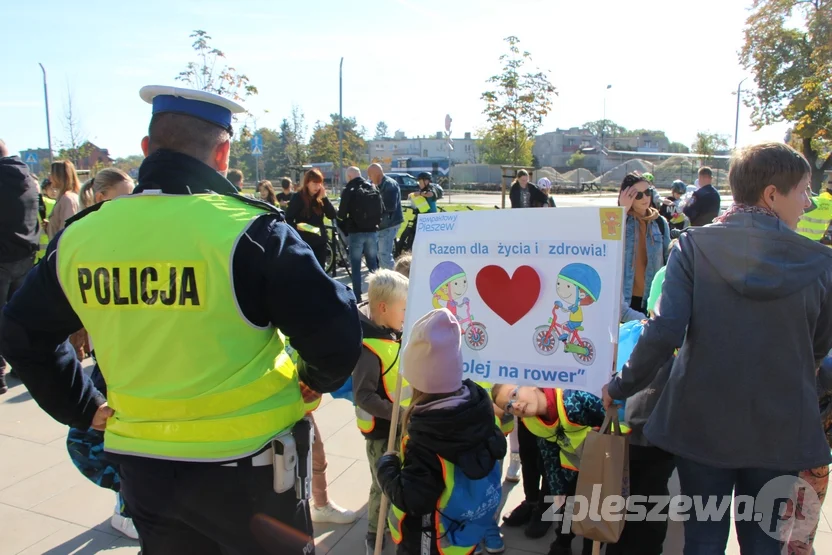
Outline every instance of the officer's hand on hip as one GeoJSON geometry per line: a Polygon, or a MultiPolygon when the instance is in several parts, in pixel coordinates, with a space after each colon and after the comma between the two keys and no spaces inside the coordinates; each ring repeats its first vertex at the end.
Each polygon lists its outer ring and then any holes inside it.
{"type": "Polygon", "coordinates": [[[107,421],[110,417],[114,416],[114,410],[109,407],[105,402],[97,410],[93,418],[91,425],[92,428],[99,431],[104,431],[106,427],[107,421]]]}

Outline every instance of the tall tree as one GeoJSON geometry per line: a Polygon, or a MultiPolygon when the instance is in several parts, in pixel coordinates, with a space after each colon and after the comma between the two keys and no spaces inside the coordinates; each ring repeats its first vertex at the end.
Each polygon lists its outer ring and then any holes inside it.
{"type": "Polygon", "coordinates": [[[828,154],[832,140],[832,0],[753,0],[751,13],[746,22],[745,43],[740,53],[740,60],[743,66],[754,75],[757,88],[753,96],[747,97],[746,104],[753,109],[751,120],[757,128],[777,122],[786,121],[793,123],[792,137],[800,143],[801,149],[812,167],[812,185],[815,192],[819,192],[824,171],[832,170],[832,157],[828,154]]]}
{"type": "Polygon", "coordinates": [[[80,162],[90,154],[92,147],[87,139],[87,135],[80,121],[79,113],[73,101],[73,93],[68,84],[67,89],[67,100],[64,106],[64,128],[66,135],[66,139],[61,142],[61,148],[59,152],[60,157],[71,161],[80,170],[80,162]]]}
{"type": "Polygon", "coordinates": [[[548,73],[537,69],[533,71],[525,71],[526,64],[531,63],[531,54],[526,51],[521,52],[518,46],[520,40],[514,36],[510,36],[505,39],[509,46],[509,52],[500,56],[502,72],[489,78],[487,82],[495,88],[480,95],[486,104],[484,112],[492,129],[499,125],[508,127],[512,132],[513,147],[512,152],[512,165],[518,165],[521,151],[529,141],[533,139],[544,117],[549,113],[552,103],[552,96],[557,94],[556,89],[549,80],[548,73]]]}
{"type": "MultiPolygon", "coordinates": [[[[338,133],[339,114],[332,114],[330,123],[316,122],[309,143],[309,158],[311,162],[331,162],[337,167],[339,156],[338,133]]],[[[344,163],[348,165],[357,165],[366,161],[366,142],[364,138],[365,131],[363,127],[359,127],[355,118],[343,118],[343,141],[344,163]]]]}
{"type": "Polygon", "coordinates": [[[600,119],[602,120],[593,121],[585,123],[582,127],[590,132],[597,137],[612,138],[616,136],[626,136],[628,133],[627,129],[619,125],[608,119],[600,119]]]}
{"type": "Polygon", "coordinates": [[[528,140],[525,129],[521,127],[519,130],[520,138],[518,142],[520,146],[519,152],[515,153],[515,137],[513,128],[503,124],[495,124],[490,128],[480,132],[481,138],[478,142],[478,149],[481,161],[487,164],[530,166],[534,162],[532,154],[533,140],[528,140]]]}
{"type": "Polygon", "coordinates": [[[689,153],[690,151],[689,147],[679,142],[670,142],[668,148],[668,152],[673,153],[689,153]]]}
{"type": "Polygon", "coordinates": [[[258,94],[257,88],[251,84],[249,78],[244,74],[240,73],[233,67],[220,62],[221,67],[217,69],[218,61],[226,57],[224,53],[210,44],[212,37],[203,30],[195,30],[189,37],[194,39],[192,46],[198,59],[188,63],[185,70],[179,73],[176,79],[185,83],[194,88],[238,100],[258,94]]]}
{"type": "Polygon", "coordinates": [[[377,124],[375,133],[374,140],[385,140],[389,139],[389,132],[387,124],[383,121],[381,121],[377,124]]]}
{"type": "Polygon", "coordinates": [[[292,135],[287,138],[287,149],[291,151],[289,156],[293,165],[301,166],[307,163],[308,159],[308,148],[305,142],[306,138],[307,128],[305,121],[305,115],[298,105],[293,105],[289,129],[292,135]]]}
{"type": "Polygon", "coordinates": [[[698,132],[694,143],[691,148],[692,151],[705,157],[708,163],[712,163],[714,159],[712,157],[719,152],[728,150],[728,143],[727,136],[708,132],[698,132]]]}

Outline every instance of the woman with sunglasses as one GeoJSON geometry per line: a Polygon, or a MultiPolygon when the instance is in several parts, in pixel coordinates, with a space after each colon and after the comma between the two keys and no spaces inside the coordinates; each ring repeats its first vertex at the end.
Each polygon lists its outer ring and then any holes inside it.
{"type": "Polygon", "coordinates": [[[637,173],[631,173],[626,176],[621,184],[618,205],[624,208],[627,214],[626,225],[625,263],[623,289],[625,302],[634,310],[644,312],[653,279],[657,271],[666,264],[670,240],[669,227],[667,222],[660,214],[654,203],[654,190],[650,183],[637,173]]]}

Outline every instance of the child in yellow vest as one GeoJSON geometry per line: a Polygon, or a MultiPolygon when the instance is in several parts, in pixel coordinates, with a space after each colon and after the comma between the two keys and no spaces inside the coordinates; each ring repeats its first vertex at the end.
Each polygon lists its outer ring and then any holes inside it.
{"type": "Polygon", "coordinates": [[[398,370],[401,332],[404,324],[408,284],[408,278],[391,270],[381,269],[369,277],[368,302],[359,305],[359,310],[364,340],[362,354],[353,372],[353,392],[358,426],[366,441],[366,450],[372,477],[372,483],[368,504],[368,531],[366,539],[367,553],[372,553],[375,545],[381,498],[381,493],[376,474],[376,464],[386,450],[394,403],[395,387],[398,370]]]}
{"type": "Polygon", "coordinates": [[[378,464],[378,481],[391,502],[388,524],[399,555],[471,554],[483,541],[486,552],[494,554],[503,552],[505,547],[494,517],[501,500],[501,462],[506,453],[506,440],[496,421],[490,397],[484,389],[470,380],[463,381],[462,338],[459,323],[449,310],[444,308],[432,311],[415,323],[402,355],[404,372],[413,389],[412,403],[403,417],[404,438],[401,453],[386,453],[378,464]]]}
{"type": "MultiPolygon", "coordinates": [[[[544,467],[544,475],[549,487],[548,494],[554,496],[574,496],[578,473],[578,462],[581,444],[575,445],[570,444],[569,430],[584,427],[588,430],[602,426],[606,414],[601,399],[587,392],[576,390],[566,390],[497,384],[492,389],[493,402],[504,411],[522,418],[528,429],[537,436],[544,467]],[[571,445],[569,449],[563,449],[565,445],[571,445]]],[[[549,555],[568,555],[572,554],[570,546],[575,536],[570,534],[560,534],[550,547],[549,555]]],[[[592,549],[591,541],[584,540],[583,553],[589,555],[592,549]]]]}

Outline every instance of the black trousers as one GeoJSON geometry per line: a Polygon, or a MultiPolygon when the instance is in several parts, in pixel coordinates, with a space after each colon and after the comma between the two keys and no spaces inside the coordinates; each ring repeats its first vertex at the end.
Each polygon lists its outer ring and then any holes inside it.
{"type": "MultiPolygon", "coordinates": [[[[14,262],[0,263],[0,311],[13,295],[22,285],[28,272],[33,267],[34,263],[35,253],[25,258],[14,262]]],[[[7,365],[5,360],[0,353],[0,376],[7,365]]]]}
{"type": "MultiPolygon", "coordinates": [[[[668,482],[676,465],[672,455],[656,447],[630,445],[630,496],[669,496],[668,482]]],[[[626,521],[619,543],[607,545],[606,555],[661,555],[668,527],[667,519],[660,521],[626,521]]],[[[655,503],[643,503],[648,513],[654,509],[655,503]]],[[[665,504],[660,514],[667,516],[669,506],[665,504]]]]}
{"type": "Polygon", "coordinates": [[[518,419],[518,432],[519,454],[521,463],[522,477],[525,499],[528,503],[535,503],[542,502],[541,491],[541,479],[543,476],[543,467],[540,452],[537,441],[537,437],[531,433],[523,423],[522,419],[518,419]]]}
{"type": "Polygon", "coordinates": [[[315,551],[308,501],[297,501],[294,489],[279,495],[273,491],[273,467],[226,467],[211,463],[193,463],[157,460],[134,457],[118,457],[122,481],[121,493],[130,510],[139,535],[142,555],[314,555],[315,551]]]}
{"type": "Polygon", "coordinates": [[[320,244],[310,245],[317,260],[322,268],[326,271],[326,261],[329,247],[327,243],[322,243],[320,244]]]}

